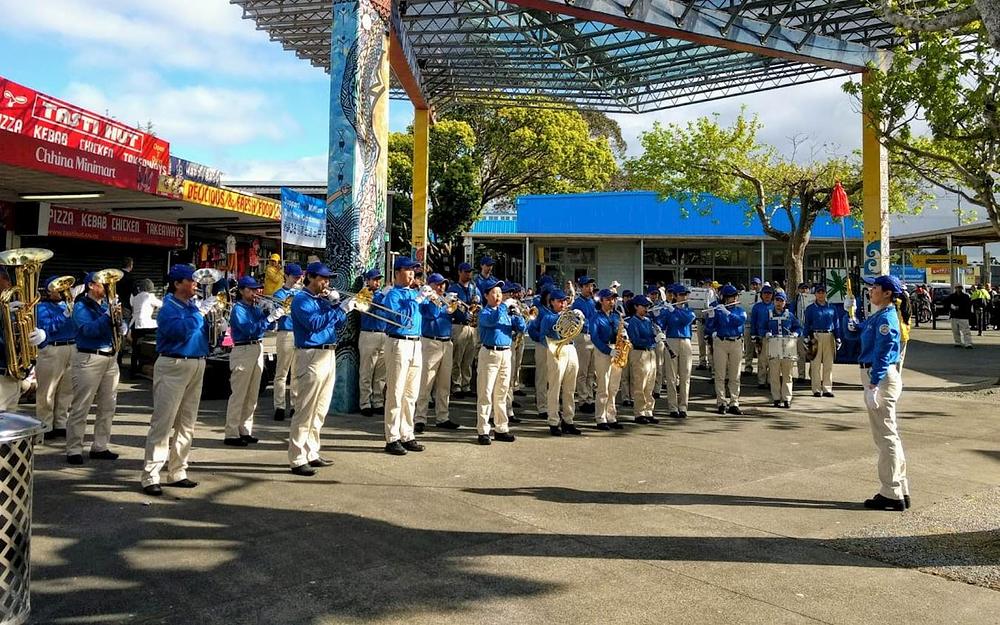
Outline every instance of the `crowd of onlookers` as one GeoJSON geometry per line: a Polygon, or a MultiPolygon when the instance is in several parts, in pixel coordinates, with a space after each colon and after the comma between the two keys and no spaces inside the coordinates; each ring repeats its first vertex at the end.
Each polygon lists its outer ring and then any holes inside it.
{"type": "MultiPolygon", "coordinates": [[[[933,315],[942,308],[949,318],[953,334],[954,343],[956,347],[972,348],[972,332],[976,331],[981,336],[983,331],[991,329],[1000,330],[1000,285],[991,287],[988,283],[966,287],[959,284],[953,286],[952,291],[937,301],[928,285],[918,285],[911,295],[912,307],[915,313],[922,308],[929,312],[928,316],[933,315]]],[[[916,319],[920,318],[920,314],[915,314],[916,319]]]]}

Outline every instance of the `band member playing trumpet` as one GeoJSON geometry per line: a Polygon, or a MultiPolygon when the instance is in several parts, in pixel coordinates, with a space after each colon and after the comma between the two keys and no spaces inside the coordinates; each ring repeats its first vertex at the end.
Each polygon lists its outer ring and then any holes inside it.
{"type": "Polygon", "coordinates": [[[711,339],[714,359],[713,366],[718,413],[742,414],[739,404],[740,388],[740,365],[743,357],[744,329],[747,322],[746,312],[736,303],[740,292],[733,286],[729,284],[722,287],[720,294],[723,303],[706,310],[706,333],[711,339]]]}
{"type": "MultiPolygon", "coordinates": [[[[794,361],[792,357],[776,353],[769,356],[768,370],[772,400],[775,407],[789,408],[793,389],[793,379],[792,372],[794,361]]],[[[796,316],[787,309],[787,296],[784,291],[778,291],[774,296],[774,307],[769,316],[765,340],[769,341],[773,338],[787,337],[798,338],[801,329],[796,316]]]]}
{"type": "MultiPolygon", "coordinates": [[[[375,310],[369,314],[362,314],[360,320],[360,333],[358,341],[359,357],[359,408],[362,415],[368,417],[384,411],[384,400],[386,377],[385,349],[387,325],[375,310]]],[[[385,293],[381,289],[382,273],[379,269],[372,269],[364,274],[365,288],[372,293],[372,304],[383,305],[385,293]]],[[[450,379],[450,368],[445,377],[450,379]]]]}
{"type": "Polygon", "coordinates": [[[590,321],[590,335],[594,348],[594,359],[597,386],[595,412],[595,418],[598,430],[622,429],[622,425],[617,422],[616,396],[619,389],[623,369],[613,363],[620,355],[615,347],[620,331],[624,329],[624,320],[621,314],[615,311],[617,294],[610,289],[603,289],[597,293],[601,305],[590,321]]]}
{"type": "Polygon", "coordinates": [[[296,357],[293,369],[297,378],[297,404],[295,416],[291,417],[288,456],[291,472],[296,475],[311,476],[315,474],[315,467],[329,466],[333,462],[320,456],[321,430],[328,412],[335,387],[337,334],[346,322],[346,311],[352,309],[351,300],[341,304],[339,291],[329,288],[330,279],[334,274],[324,263],[316,261],[306,267],[308,285],[294,296],[291,308],[296,357]]]}
{"type": "Polygon", "coordinates": [[[209,329],[204,314],[194,299],[199,284],[194,281],[194,269],[189,265],[178,264],[171,267],[168,276],[168,290],[157,318],[157,347],[158,357],[153,368],[153,410],[145,447],[144,468],[140,482],[146,495],[161,496],[160,473],[166,463],[168,476],[167,486],[193,488],[198,484],[187,477],[188,460],[193,440],[205,369],[205,360],[209,352],[209,329]]]}
{"type": "Polygon", "coordinates": [[[116,409],[117,391],[120,375],[114,344],[115,331],[123,335],[127,332],[124,322],[117,322],[120,327],[115,328],[116,318],[120,318],[121,307],[117,300],[109,301],[105,292],[105,286],[92,271],[85,279],[86,295],[74,304],[73,317],[77,329],[76,344],[72,374],[74,391],[72,404],[67,423],[66,455],[69,464],[83,464],[83,449],[88,413],[96,398],[97,404],[93,441],[89,455],[93,459],[115,460],[119,455],[109,450],[112,423],[116,409]]]}
{"type": "Polygon", "coordinates": [[[653,322],[646,314],[652,303],[646,296],[640,295],[631,300],[635,307],[635,315],[628,320],[627,328],[628,336],[632,346],[629,362],[631,373],[632,391],[634,403],[635,422],[641,424],[654,424],[659,422],[653,415],[655,401],[653,395],[657,367],[656,356],[656,335],[653,322]]]}
{"type": "Polygon", "coordinates": [[[263,335],[271,325],[284,315],[284,309],[268,300],[262,300],[258,298],[263,286],[250,276],[244,276],[238,280],[238,298],[233,307],[230,318],[230,329],[233,345],[229,358],[231,392],[227,406],[224,444],[237,447],[244,447],[258,442],[258,438],[252,435],[254,415],[264,366],[263,335]]]}
{"type": "Polygon", "coordinates": [[[774,306],[773,300],[774,290],[771,286],[764,286],[759,291],[760,300],[752,307],[749,320],[750,328],[750,334],[753,344],[746,346],[755,350],[758,363],[757,375],[758,379],[758,388],[762,389],[767,387],[769,381],[768,368],[767,342],[764,338],[766,334],[769,317],[773,310],[774,306]]]}
{"type": "MultiPolygon", "coordinates": [[[[289,419],[294,415],[297,397],[296,378],[294,371],[295,347],[291,315],[282,315],[277,322],[276,346],[277,352],[275,375],[273,385],[274,421],[281,421],[285,419],[287,407],[289,419]]],[[[303,272],[299,264],[289,263],[284,267],[284,284],[273,293],[274,300],[283,301],[293,297],[301,287],[303,272]]]]}
{"type": "Polygon", "coordinates": [[[459,425],[449,419],[449,402],[453,352],[452,337],[452,324],[447,301],[444,297],[448,282],[440,273],[431,273],[427,279],[427,284],[433,291],[433,296],[422,302],[419,306],[421,318],[421,340],[422,364],[420,378],[420,389],[417,402],[414,429],[417,434],[423,433],[426,423],[430,398],[433,393],[435,404],[435,427],[449,429],[459,429],[459,425]]]}
{"type": "MultiPolygon", "coordinates": [[[[558,436],[565,434],[580,435],[583,433],[574,425],[575,409],[575,401],[574,396],[578,369],[577,352],[574,348],[558,349],[557,341],[561,339],[556,327],[560,314],[567,308],[570,297],[563,290],[553,289],[550,294],[550,302],[552,313],[545,316],[542,320],[539,334],[543,337],[548,351],[547,362],[547,387],[548,402],[547,419],[551,435],[558,436]]],[[[574,311],[580,319],[584,320],[584,314],[579,311],[574,311]]]]}
{"type": "Polygon", "coordinates": [[[534,343],[536,409],[540,419],[548,419],[548,386],[547,382],[548,360],[549,355],[545,338],[541,333],[541,325],[546,317],[553,314],[550,308],[550,299],[552,288],[552,281],[539,281],[539,294],[536,302],[537,314],[534,320],[527,322],[526,333],[534,343]]]}
{"type": "Polygon", "coordinates": [[[841,344],[841,335],[840,320],[836,310],[828,303],[825,284],[819,284],[814,289],[816,300],[805,309],[804,333],[807,341],[816,343],[816,353],[810,368],[813,397],[835,397],[832,391],[833,369],[836,354],[841,344]]]}
{"type": "Polygon", "coordinates": [[[394,313],[386,313],[388,320],[397,324],[388,334],[386,345],[387,382],[385,416],[386,452],[393,455],[404,455],[408,452],[419,452],[424,450],[424,446],[418,443],[414,436],[414,421],[423,361],[420,338],[421,320],[419,305],[433,293],[433,289],[425,285],[419,293],[410,287],[415,283],[415,270],[421,264],[408,257],[398,257],[394,263],[394,286],[386,295],[382,303],[394,313]]]}
{"type": "Polygon", "coordinates": [[[464,262],[458,266],[458,281],[448,287],[447,293],[454,293],[462,303],[452,314],[453,369],[452,374],[452,390],[456,398],[471,397],[472,364],[475,356],[476,330],[472,325],[472,309],[481,305],[481,297],[477,286],[472,279],[472,265],[464,262]]]}
{"type": "Polygon", "coordinates": [[[480,313],[478,326],[481,344],[477,366],[477,418],[478,444],[483,445],[491,444],[489,419],[492,413],[495,424],[494,440],[513,443],[515,436],[509,432],[506,398],[509,390],[511,370],[510,350],[515,332],[523,332],[525,328],[524,319],[502,303],[503,282],[482,283],[486,304],[480,313]]]}
{"type": "Polygon", "coordinates": [[[36,307],[37,326],[45,332],[45,340],[39,347],[36,368],[37,389],[36,394],[36,416],[46,427],[45,439],[51,439],[66,436],[67,421],[73,397],[72,372],[72,360],[74,355],[77,329],[73,317],[73,308],[67,304],[64,296],[72,285],[72,278],[49,277],[44,283],[41,295],[42,299],[36,307]],[[66,285],[63,290],[49,289],[60,280],[66,285]]]}
{"type": "Polygon", "coordinates": [[[596,280],[587,276],[581,276],[577,281],[580,291],[572,305],[572,309],[581,311],[586,319],[584,330],[574,338],[574,348],[576,349],[579,366],[576,383],[576,397],[580,403],[579,410],[583,413],[593,414],[595,410],[594,400],[596,371],[594,364],[594,347],[590,334],[589,326],[590,322],[597,312],[597,305],[594,296],[596,280]]]}
{"type": "Polygon", "coordinates": [[[688,308],[687,299],[690,293],[690,288],[683,284],[676,284],[671,288],[674,295],[674,304],[667,307],[660,316],[669,350],[677,356],[672,370],[677,376],[677,385],[668,380],[667,390],[668,406],[671,417],[686,419],[692,367],[692,328],[696,319],[695,313],[688,308]]]}

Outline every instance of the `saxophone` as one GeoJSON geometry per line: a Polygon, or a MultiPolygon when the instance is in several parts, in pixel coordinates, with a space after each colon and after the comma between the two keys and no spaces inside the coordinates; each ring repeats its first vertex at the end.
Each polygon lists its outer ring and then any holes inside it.
{"type": "Polygon", "coordinates": [[[627,366],[629,354],[632,348],[632,344],[628,338],[626,331],[626,323],[624,317],[624,311],[620,313],[620,320],[614,348],[617,352],[617,356],[612,361],[612,365],[617,367],[622,370],[627,366]]]}

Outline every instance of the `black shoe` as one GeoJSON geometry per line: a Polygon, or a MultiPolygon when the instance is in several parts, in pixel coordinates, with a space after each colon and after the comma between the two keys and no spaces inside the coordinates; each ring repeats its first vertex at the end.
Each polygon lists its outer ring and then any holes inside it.
{"type": "Polygon", "coordinates": [[[676,411],[671,411],[668,416],[669,416],[672,418],[677,418],[679,417],[679,413],[676,411]]]}
{"type": "Polygon", "coordinates": [[[43,437],[45,441],[57,439],[57,437],[54,430],[50,430],[52,431],[45,432],[43,437]]]}
{"type": "Polygon", "coordinates": [[[835,394],[827,391],[828,392],[823,392],[822,395],[823,397],[834,398],[835,396],[835,394]]]}
{"type": "Polygon", "coordinates": [[[636,416],[635,419],[635,423],[640,424],[648,424],[649,422],[648,417],[644,416],[636,416]]]}
{"type": "Polygon", "coordinates": [[[462,427],[449,419],[442,422],[435,424],[435,427],[443,429],[457,430],[462,427]]]}
{"type": "Polygon", "coordinates": [[[818,392],[813,392],[813,396],[818,398],[822,396],[822,393],[818,392]]]}
{"type": "Polygon", "coordinates": [[[702,371],[707,369],[707,365],[702,364],[698,364],[695,368],[697,370],[702,370],[702,371]]]}
{"type": "Polygon", "coordinates": [[[519,389],[514,391],[514,395],[517,396],[522,396],[520,397],[526,396],[526,393],[522,390],[519,389]]]}
{"type": "Polygon", "coordinates": [[[75,465],[80,465],[84,464],[84,460],[82,454],[74,454],[72,455],[67,455],[67,460],[68,464],[75,465]]]}
{"type": "Polygon", "coordinates": [[[142,490],[146,495],[159,497],[163,494],[162,487],[158,484],[150,484],[149,486],[144,486],[142,490]]]}
{"type": "Polygon", "coordinates": [[[609,424],[605,423],[599,423],[596,425],[596,429],[603,431],[608,431],[611,429],[609,424]]]}
{"type": "Polygon", "coordinates": [[[565,434],[576,435],[582,435],[582,431],[578,429],[575,425],[563,422],[560,427],[561,431],[565,434]]]}
{"type": "Polygon", "coordinates": [[[741,410],[738,405],[733,405],[728,408],[728,413],[734,415],[741,415],[743,414],[741,410]]]}
{"type": "Polygon", "coordinates": [[[406,449],[405,449],[400,441],[394,441],[396,442],[388,443],[385,447],[385,451],[390,454],[399,456],[408,454],[406,449]]]}
{"type": "Polygon", "coordinates": [[[489,435],[477,435],[477,443],[480,445],[491,445],[491,439],[489,435]]]}
{"type": "Polygon", "coordinates": [[[661,398],[661,394],[659,392],[655,392],[651,395],[656,399],[657,399],[661,398]]]}
{"type": "Polygon", "coordinates": [[[617,422],[612,422],[608,424],[611,429],[619,430],[623,430],[623,425],[620,423],[616,421],[617,422]]]}
{"type": "Polygon", "coordinates": [[[321,457],[315,459],[308,462],[309,467],[323,467],[332,466],[334,463],[334,461],[321,457]]]}
{"type": "Polygon", "coordinates": [[[763,383],[758,383],[757,386],[758,389],[767,389],[768,387],[768,385],[763,383]]]}
{"type": "Polygon", "coordinates": [[[424,451],[425,447],[419,443],[415,439],[408,441],[402,443],[402,447],[407,451],[412,452],[420,452],[424,451]]]}
{"type": "Polygon", "coordinates": [[[280,408],[275,410],[273,419],[276,421],[281,421],[285,420],[285,410],[280,408]]]}
{"type": "Polygon", "coordinates": [[[424,433],[425,428],[425,424],[423,423],[416,423],[414,426],[414,432],[418,434],[420,434],[424,433]]]}
{"type": "Polygon", "coordinates": [[[548,417],[548,413],[546,412],[541,412],[539,413],[538,414],[538,418],[542,420],[546,420],[547,422],[548,417]]]}
{"type": "Polygon", "coordinates": [[[90,451],[88,456],[92,459],[107,460],[116,460],[120,455],[109,450],[104,450],[102,451],[90,451]]]}
{"type": "Polygon", "coordinates": [[[549,427],[550,435],[555,436],[562,436],[562,432],[559,426],[554,426],[550,425],[549,427]]]}
{"type": "Polygon", "coordinates": [[[259,442],[259,438],[255,437],[251,435],[241,435],[240,438],[248,444],[255,444],[259,442]]]}
{"type": "Polygon", "coordinates": [[[508,432],[494,432],[494,440],[502,442],[514,442],[516,439],[515,435],[508,432]]]}
{"type": "Polygon", "coordinates": [[[717,407],[717,413],[721,415],[722,415],[726,414],[727,410],[726,406],[724,405],[720,405],[718,406],[717,407]]]}
{"type": "Polygon", "coordinates": [[[904,495],[904,505],[905,509],[909,509],[911,506],[911,500],[910,495],[904,495]]]}
{"type": "Polygon", "coordinates": [[[656,418],[651,416],[647,418],[647,423],[652,424],[658,424],[659,422],[660,421],[656,418]]]}
{"type": "Polygon", "coordinates": [[[514,399],[511,403],[512,407],[515,408],[520,408],[522,407],[521,403],[515,400],[514,399]]]}
{"type": "Polygon", "coordinates": [[[195,488],[199,483],[186,478],[180,480],[173,482],[168,483],[164,483],[163,486],[170,487],[184,488],[188,489],[195,488]]]}
{"type": "Polygon", "coordinates": [[[301,476],[306,476],[310,477],[315,475],[316,473],[315,469],[313,468],[307,463],[302,465],[295,466],[290,469],[291,473],[301,476]]]}
{"type": "Polygon", "coordinates": [[[493,417],[488,418],[488,422],[490,426],[494,426],[495,425],[493,417]]]}
{"type": "Polygon", "coordinates": [[[224,438],[224,444],[229,446],[240,447],[246,447],[250,444],[242,438],[224,438]]]}
{"type": "Polygon", "coordinates": [[[54,429],[44,434],[44,440],[51,440],[59,438],[65,438],[67,433],[65,428],[54,428],[54,429]]]}
{"type": "Polygon", "coordinates": [[[291,419],[294,417],[295,413],[295,409],[294,408],[290,410],[288,418],[291,419]]]}
{"type": "Polygon", "coordinates": [[[633,407],[634,405],[634,401],[630,399],[627,399],[623,400],[622,405],[625,407],[633,407]]]}
{"type": "Polygon", "coordinates": [[[512,415],[508,417],[508,422],[511,423],[518,424],[516,423],[520,423],[523,421],[521,419],[515,416],[512,415]]]}
{"type": "Polygon", "coordinates": [[[783,408],[789,409],[790,407],[790,402],[788,401],[783,401],[782,404],[783,408]]]}
{"type": "Polygon", "coordinates": [[[362,416],[369,417],[373,416],[374,412],[372,408],[370,407],[360,408],[360,413],[362,416]]]}
{"type": "Polygon", "coordinates": [[[680,411],[678,415],[678,417],[682,419],[686,419],[688,416],[686,412],[684,411],[680,411]]]}
{"type": "Polygon", "coordinates": [[[772,402],[774,407],[781,407],[781,401],[779,400],[775,400],[772,402]]]}
{"type": "Polygon", "coordinates": [[[889,499],[877,493],[873,498],[865,500],[863,504],[865,508],[877,510],[902,511],[906,509],[905,499],[901,500],[889,499]]]}

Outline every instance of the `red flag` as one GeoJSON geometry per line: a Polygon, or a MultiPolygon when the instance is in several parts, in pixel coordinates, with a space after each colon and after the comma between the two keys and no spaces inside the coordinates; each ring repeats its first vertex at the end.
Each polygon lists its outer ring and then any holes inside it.
{"type": "Polygon", "coordinates": [[[845,217],[849,215],[851,211],[847,195],[839,181],[837,181],[832,192],[831,201],[830,212],[833,217],[845,217]]]}

